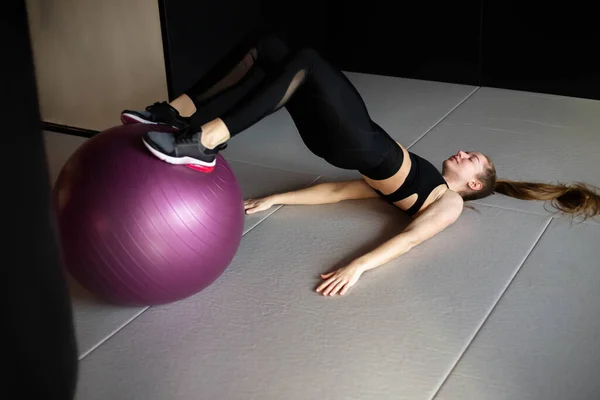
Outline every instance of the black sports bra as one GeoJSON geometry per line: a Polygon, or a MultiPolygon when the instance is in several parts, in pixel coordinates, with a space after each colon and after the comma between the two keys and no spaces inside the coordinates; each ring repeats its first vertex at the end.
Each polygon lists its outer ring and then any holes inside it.
{"type": "Polygon", "coordinates": [[[395,202],[406,198],[416,193],[419,195],[414,205],[404,212],[411,216],[415,215],[424,203],[431,192],[437,187],[442,184],[448,185],[442,175],[433,164],[421,157],[409,151],[408,153],[411,161],[411,168],[405,181],[397,190],[390,194],[386,195],[375,189],[378,194],[388,202],[393,204],[395,202]]]}

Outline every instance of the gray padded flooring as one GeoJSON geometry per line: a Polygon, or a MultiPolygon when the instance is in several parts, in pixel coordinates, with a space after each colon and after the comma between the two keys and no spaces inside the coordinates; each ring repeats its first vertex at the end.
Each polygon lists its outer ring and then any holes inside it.
{"type": "MultiPolygon", "coordinates": [[[[109,306],[70,281],[80,359],[77,399],[232,399],[575,399],[600,399],[600,248],[600,223],[596,220],[580,224],[545,210],[542,202],[527,202],[496,195],[474,203],[476,211],[467,209],[453,226],[386,265],[367,272],[344,297],[325,298],[314,292],[322,273],[344,264],[401,231],[409,219],[379,199],[349,201],[333,205],[276,207],[263,213],[246,217],[245,233],[237,256],[219,279],[201,293],[172,304],[146,308],[109,306]]],[[[524,92],[349,73],[364,98],[374,119],[396,139],[436,165],[458,149],[483,151],[491,156],[501,177],[556,183],[582,180],[600,186],[600,102],[524,92]]],[[[357,174],[328,166],[305,149],[286,111],[281,110],[233,139],[224,154],[236,172],[246,198],[308,186],[320,180],[355,178],[357,174]]],[[[45,133],[52,182],[67,158],[85,139],[54,133],[45,133]]]]}

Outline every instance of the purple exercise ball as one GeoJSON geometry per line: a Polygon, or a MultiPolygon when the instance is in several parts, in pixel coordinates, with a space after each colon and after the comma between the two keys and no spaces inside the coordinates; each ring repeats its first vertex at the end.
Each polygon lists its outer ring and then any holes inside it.
{"type": "Polygon", "coordinates": [[[86,289],[107,301],[124,305],[153,305],[167,303],[189,297],[210,285],[224,272],[236,254],[242,238],[244,222],[243,193],[230,166],[222,156],[218,154],[215,169],[209,173],[197,171],[183,165],[171,165],[160,160],[151,154],[142,143],[142,135],[149,130],[171,131],[169,127],[141,124],[133,124],[115,127],[102,132],[85,142],[70,158],[61,171],[53,191],[64,264],[71,275],[86,289]]]}

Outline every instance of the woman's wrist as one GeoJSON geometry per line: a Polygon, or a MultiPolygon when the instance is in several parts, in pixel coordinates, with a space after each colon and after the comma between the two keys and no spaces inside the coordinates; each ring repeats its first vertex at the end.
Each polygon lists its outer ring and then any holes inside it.
{"type": "Polygon", "coordinates": [[[266,197],[266,200],[272,205],[277,205],[284,204],[282,200],[283,200],[282,195],[280,194],[274,194],[266,197]]]}
{"type": "Polygon", "coordinates": [[[364,272],[368,270],[369,268],[369,264],[368,259],[363,256],[356,259],[349,264],[350,267],[357,271],[364,272]]]}

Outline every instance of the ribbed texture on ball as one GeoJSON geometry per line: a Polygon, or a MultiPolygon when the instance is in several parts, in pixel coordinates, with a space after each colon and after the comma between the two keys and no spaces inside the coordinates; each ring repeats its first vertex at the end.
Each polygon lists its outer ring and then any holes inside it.
{"type": "Polygon", "coordinates": [[[205,288],[217,279],[233,259],[241,241],[244,222],[243,195],[234,173],[223,157],[218,155],[216,168],[210,173],[198,172],[187,167],[168,164],[154,157],[142,143],[142,135],[149,130],[169,131],[169,128],[153,125],[136,124],[115,127],[100,133],[83,144],[64,165],[53,190],[65,266],[74,278],[86,289],[111,302],[130,305],[150,305],[172,302],[189,296],[205,288]]]}

